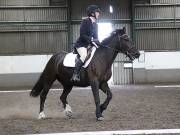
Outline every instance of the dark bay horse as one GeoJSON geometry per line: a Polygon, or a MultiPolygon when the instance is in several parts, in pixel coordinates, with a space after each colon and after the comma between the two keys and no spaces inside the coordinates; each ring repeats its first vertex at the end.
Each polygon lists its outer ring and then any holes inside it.
{"type": "Polygon", "coordinates": [[[112,94],[107,82],[110,78],[112,74],[111,69],[113,63],[116,57],[119,52],[123,53],[129,57],[132,60],[139,57],[140,55],[139,51],[133,46],[131,41],[126,33],[126,29],[125,27],[122,29],[118,29],[112,32],[110,36],[103,40],[101,44],[102,44],[96,51],[91,61],[91,62],[87,68],[81,70],[80,77],[80,82],[71,82],[70,80],[72,76],[74,68],[69,67],[65,67],[63,64],[64,56],[65,58],[66,53],[58,53],[52,56],[48,62],[38,81],[37,82],[30,93],[30,96],[36,97],[40,95],[40,109],[39,118],[44,118],[45,116],[43,111],[44,109],[44,104],[48,93],[53,83],[56,79],[61,83],[63,87],[63,91],[61,97],[60,95],[60,100],[62,101],[64,109],[65,109],[65,114],[70,117],[72,113],[71,108],[68,104],[67,100],[66,100],[68,95],[71,91],[73,86],[85,87],[90,86],[91,86],[92,91],[96,107],[96,116],[97,120],[102,120],[104,119],[102,114],[103,112],[107,107],[109,103],[112,98],[112,94]],[[100,88],[107,96],[106,100],[101,104],[100,105],[99,90],[100,88]]]}

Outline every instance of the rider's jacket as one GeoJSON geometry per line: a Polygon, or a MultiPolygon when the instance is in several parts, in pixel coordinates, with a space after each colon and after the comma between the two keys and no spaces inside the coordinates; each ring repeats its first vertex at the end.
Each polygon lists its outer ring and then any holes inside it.
{"type": "Polygon", "coordinates": [[[80,36],[77,40],[74,47],[76,48],[81,47],[86,47],[86,49],[92,40],[92,38],[96,40],[98,39],[98,26],[96,22],[92,22],[91,18],[89,17],[85,19],[84,19],[81,24],[80,29],[80,36]]]}

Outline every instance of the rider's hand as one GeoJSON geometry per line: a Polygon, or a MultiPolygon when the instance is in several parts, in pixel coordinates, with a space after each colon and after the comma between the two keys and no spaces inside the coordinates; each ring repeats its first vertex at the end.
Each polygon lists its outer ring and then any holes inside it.
{"type": "Polygon", "coordinates": [[[98,39],[94,39],[90,42],[93,42],[97,44],[98,45],[100,45],[100,43],[98,39]]]}

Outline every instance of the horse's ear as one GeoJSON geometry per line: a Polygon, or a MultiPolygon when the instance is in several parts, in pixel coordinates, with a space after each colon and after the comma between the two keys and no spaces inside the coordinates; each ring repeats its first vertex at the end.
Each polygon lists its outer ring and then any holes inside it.
{"type": "Polygon", "coordinates": [[[123,33],[126,33],[126,27],[124,25],[123,29],[123,33]]]}

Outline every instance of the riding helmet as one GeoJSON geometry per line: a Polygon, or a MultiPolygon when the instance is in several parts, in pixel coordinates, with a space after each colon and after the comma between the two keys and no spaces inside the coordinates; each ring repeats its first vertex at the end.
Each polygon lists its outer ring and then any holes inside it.
{"type": "Polygon", "coordinates": [[[100,10],[99,6],[95,5],[89,5],[87,8],[87,14],[88,16],[92,16],[92,13],[99,12],[100,12],[100,10]]]}

